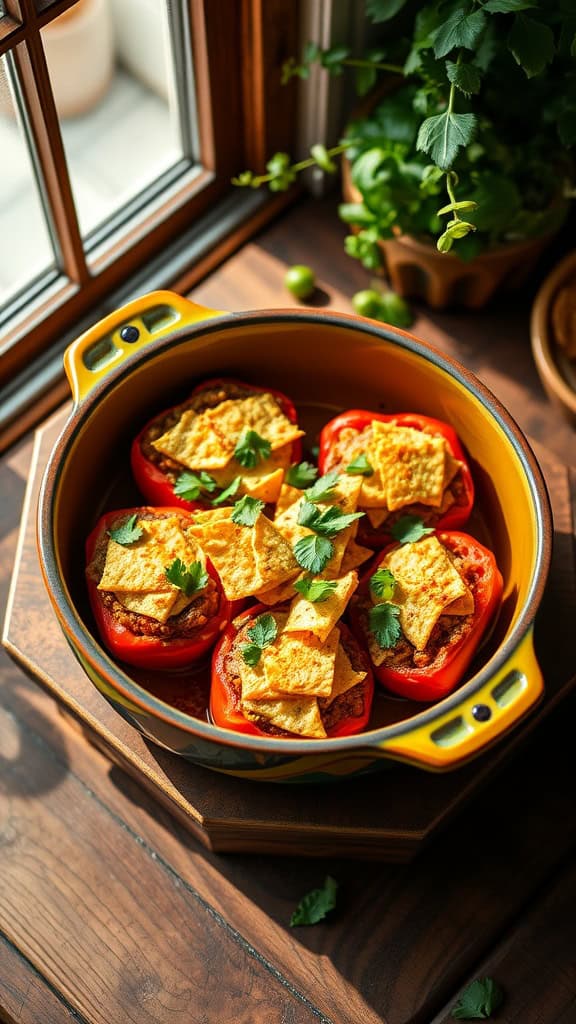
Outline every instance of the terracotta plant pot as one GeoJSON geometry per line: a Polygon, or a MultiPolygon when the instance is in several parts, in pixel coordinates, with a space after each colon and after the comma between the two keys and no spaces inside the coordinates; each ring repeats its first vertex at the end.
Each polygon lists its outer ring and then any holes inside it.
{"type": "MultiPolygon", "coordinates": [[[[553,237],[552,233],[520,242],[507,244],[480,254],[473,261],[466,263],[452,253],[439,253],[433,242],[423,242],[405,234],[380,242],[386,275],[394,291],[405,297],[424,299],[432,307],[438,309],[455,306],[477,309],[486,304],[497,290],[519,287],[532,271],[540,256],[553,237]]],[[[361,202],[363,197],[352,183],[350,163],[343,160],[342,168],[343,194],[346,202],[361,202]]]]}

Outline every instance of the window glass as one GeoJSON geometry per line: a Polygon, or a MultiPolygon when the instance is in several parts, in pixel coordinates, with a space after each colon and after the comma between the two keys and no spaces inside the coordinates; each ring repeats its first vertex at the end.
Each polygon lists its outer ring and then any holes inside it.
{"type": "MultiPolygon", "coordinates": [[[[169,5],[173,21],[181,6],[164,0],[82,0],[43,28],[42,36],[68,164],[70,178],[83,238],[125,207],[184,157],[192,158],[191,145],[181,129],[184,105],[189,116],[188,99],[182,76],[177,76],[168,13],[169,5]]],[[[186,39],[179,38],[179,51],[185,48],[186,39]]]]}
{"type": "Polygon", "coordinates": [[[54,268],[54,256],[49,234],[22,125],[19,119],[11,85],[8,57],[0,57],[0,144],[1,166],[0,211],[0,306],[4,304],[33,279],[45,271],[54,268]]]}

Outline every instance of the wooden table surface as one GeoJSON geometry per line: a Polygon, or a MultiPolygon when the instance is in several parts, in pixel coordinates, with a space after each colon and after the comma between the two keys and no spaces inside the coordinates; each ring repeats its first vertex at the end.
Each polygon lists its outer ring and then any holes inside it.
{"type": "MultiPolygon", "coordinates": [[[[1,651],[0,660],[0,1022],[120,1024],[223,1024],[233,1018],[239,1024],[438,1024],[452,1020],[450,1011],[465,985],[477,977],[494,977],[505,991],[505,1002],[493,1019],[501,1024],[574,1024],[576,1020],[576,807],[573,758],[576,700],[573,691],[537,727],[494,778],[410,864],[211,853],[136,783],[68,726],[51,699],[1,651]],[[321,885],[328,873],[339,882],[339,902],[332,916],[314,927],[289,928],[290,915],[303,894],[321,885]]],[[[528,323],[534,280],[522,296],[501,300],[483,313],[433,313],[421,310],[412,331],[465,363],[497,394],[526,433],[565,465],[576,463],[576,435],[544,397],[530,356],[528,323]]],[[[299,204],[194,289],[193,299],[216,308],[232,310],[295,306],[281,285],[286,264],[311,263],[319,277],[324,305],[348,312],[352,293],[366,285],[366,272],[342,253],[343,226],[337,222],[333,201],[299,204]]],[[[0,584],[6,602],[33,440],[28,437],[0,462],[0,584]]],[[[380,797],[383,813],[393,777],[383,774],[380,797]]]]}

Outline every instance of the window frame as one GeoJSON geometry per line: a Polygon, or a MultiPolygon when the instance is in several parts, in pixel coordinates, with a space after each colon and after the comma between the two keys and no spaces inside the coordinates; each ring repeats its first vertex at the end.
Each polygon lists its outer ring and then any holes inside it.
{"type": "MultiPolygon", "coordinates": [[[[44,283],[49,292],[37,294],[41,283],[37,280],[23,296],[26,311],[12,317],[0,339],[0,387],[13,385],[15,377],[102,302],[109,304],[110,296],[130,286],[130,278],[141,275],[158,254],[178,246],[192,226],[207,217],[213,221],[231,193],[230,178],[247,166],[262,169],[270,152],[292,147],[295,131],[295,89],[281,86],[279,70],[282,61],[298,48],[298,3],[286,0],[183,0],[190,22],[201,167],[182,174],[129,227],[125,227],[91,254],[80,234],[59,123],[39,33],[46,24],[76,4],[77,0],[57,0],[37,10],[34,0],[5,0],[6,14],[0,18],[0,55],[10,51],[23,87],[22,110],[37,156],[38,168],[53,233],[58,241],[62,273],[47,275],[44,283]],[[226,117],[216,117],[218,110],[226,110],[226,117]]],[[[254,214],[262,224],[263,206],[270,207],[270,215],[287,200],[237,194],[238,225],[254,214]]],[[[166,274],[165,286],[194,274],[182,260],[166,274]]],[[[235,226],[229,210],[223,214],[231,234],[235,226]]]]}

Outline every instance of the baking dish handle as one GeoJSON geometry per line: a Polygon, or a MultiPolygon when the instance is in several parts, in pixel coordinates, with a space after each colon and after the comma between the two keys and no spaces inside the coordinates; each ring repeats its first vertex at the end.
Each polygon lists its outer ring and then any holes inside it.
{"type": "Polygon", "coordinates": [[[227,314],[200,305],[171,291],[154,291],[133,300],[101,320],[75,340],[66,350],[64,357],[64,365],[75,404],[81,402],[99,381],[103,379],[109,372],[146,346],[175,331],[198,322],[227,314]]]}
{"type": "Polygon", "coordinates": [[[543,694],[543,678],[535,656],[532,629],[530,629],[498,674],[494,676],[482,687],[449,711],[425,725],[421,725],[380,744],[378,748],[383,756],[393,758],[435,771],[452,769],[481,753],[511,727],[536,704],[543,694]]]}

